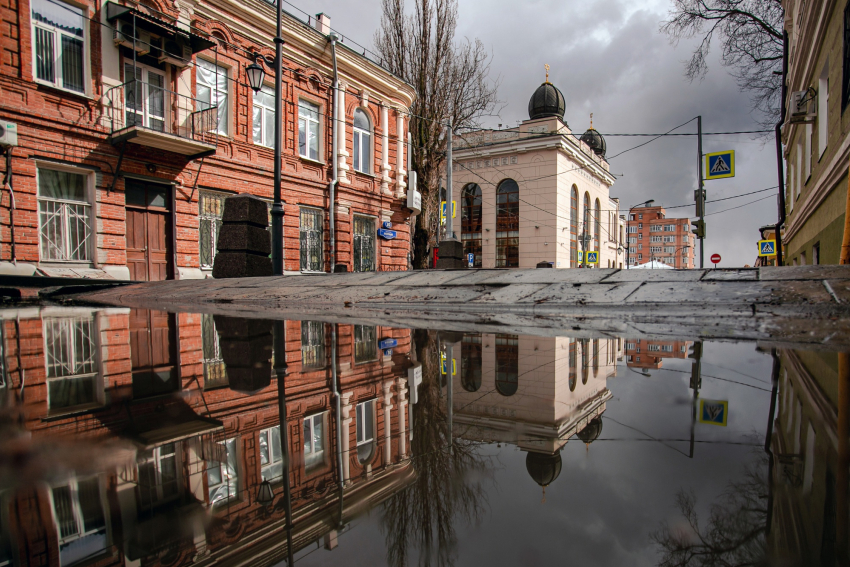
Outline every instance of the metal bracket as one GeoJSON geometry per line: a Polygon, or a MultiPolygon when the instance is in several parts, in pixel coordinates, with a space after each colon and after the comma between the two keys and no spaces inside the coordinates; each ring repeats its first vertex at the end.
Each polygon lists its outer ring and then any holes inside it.
{"type": "Polygon", "coordinates": [[[108,193],[111,193],[115,188],[118,179],[121,175],[121,168],[125,151],[126,149],[127,143],[126,141],[121,144],[119,152],[118,162],[114,173],[112,182],[108,190],[108,193]]]}

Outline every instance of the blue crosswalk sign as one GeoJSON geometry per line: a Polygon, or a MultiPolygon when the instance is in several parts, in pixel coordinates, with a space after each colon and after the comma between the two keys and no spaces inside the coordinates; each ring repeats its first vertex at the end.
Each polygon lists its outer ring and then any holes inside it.
{"type": "Polygon", "coordinates": [[[776,240],[762,240],[758,242],[759,248],[759,256],[763,257],[776,256],[776,240]]]}
{"type": "Polygon", "coordinates": [[[727,150],[727,151],[711,153],[705,155],[706,162],[705,167],[705,180],[735,177],[735,154],[734,150],[727,150]]]}
{"type": "Polygon", "coordinates": [[[586,263],[591,264],[598,264],[598,258],[599,252],[597,251],[588,251],[587,254],[587,259],[586,263]]]}

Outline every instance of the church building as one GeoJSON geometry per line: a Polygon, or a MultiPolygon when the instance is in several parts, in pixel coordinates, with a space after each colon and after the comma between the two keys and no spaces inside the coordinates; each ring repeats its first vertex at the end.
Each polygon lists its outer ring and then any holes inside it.
{"type": "Polygon", "coordinates": [[[472,131],[453,138],[453,195],[461,222],[454,222],[456,235],[464,244],[464,251],[474,267],[493,268],[509,267],[532,268],[545,261],[557,268],[583,267],[590,268],[621,268],[625,265],[624,220],[620,216],[619,200],[609,196],[614,179],[605,157],[606,145],[604,138],[591,126],[580,138],[575,136],[565,120],[565,99],[560,90],[548,81],[548,71],[546,81],[535,90],[528,104],[529,119],[510,129],[472,131]]]}

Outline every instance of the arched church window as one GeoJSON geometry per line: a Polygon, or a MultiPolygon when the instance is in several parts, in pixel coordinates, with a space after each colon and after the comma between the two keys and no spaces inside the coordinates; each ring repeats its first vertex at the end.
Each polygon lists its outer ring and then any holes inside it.
{"type": "Polygon", "coordinates": [[[496,267],[518,267],[519,263],[519,189],[517,183],[512,179],[506,179],[500,183],[497,189],[496,244],[496,267]]]}
{"type": "Polygon", "coordinates": [[[594,221],[594,250],[598,251],[600,250],[601,234],[600,235],[601,229],[600,225],[601,215],[601,209],[600,202],[597,198],[595,202],[594,221]]]}
{"type": "Polygon", "coordinates": [[[371,173],[372,142],[371,123],[366,113],[362,109],[358,108],[354,111],[353,132],[353,166],[356,171],[366,173],[371,173]]]}
{"type": "Polygon", "coordinates": [[[480,334],[465,335],[462,341],[461,372],[461,384],[464,389],[469,392],[475,392],[480,388],[482,380],[482,338],[480,334]]]}
{"type": "Polygon", "coordinates": [[[516,393],[518,386],[518,336],[497,334],[495,338],[496,360],[496,378],[495,383],[497,391],[504,396],[511,396],[516,393]]]}
{"type": "Polygon", "coordinates": [[[577,238],[578,216],[578,192],[577,188],[574,184],[571,191],[570,208],[570,267],[577,267],[577,238]]]}
{"type": "Polygon", "coordinates": [[[591,235],[591,219],[590,200],[589,193],[586,192],[584,196],[583,209],[583,221],[581,233],[582,239],[582,249],[585,253],[585,255],[582,265],[587,266],[587,261],[586,252],[589,250],[591,235]]]}
{"type": "Polygon", "coordinates": [[[464,246],[464,250],[465,254],[473,254],[473,267],[482,267],[482,192],[480,187],[474,183],[470,183],[464,187],[462,194],[461,205],[462,225],[461,236],[464,246]]]}

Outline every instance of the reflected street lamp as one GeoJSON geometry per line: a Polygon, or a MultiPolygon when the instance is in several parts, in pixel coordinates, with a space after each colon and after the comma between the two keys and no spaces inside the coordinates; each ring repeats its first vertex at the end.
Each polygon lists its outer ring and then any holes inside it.
{"type": "Polygon", "coordinates": [[[264,508],[268,508],[272,503],[274,499],[274,493],[271,484],[268,480],[263,480],[263,482],[259,485],[255,501],[264,508]]]}

